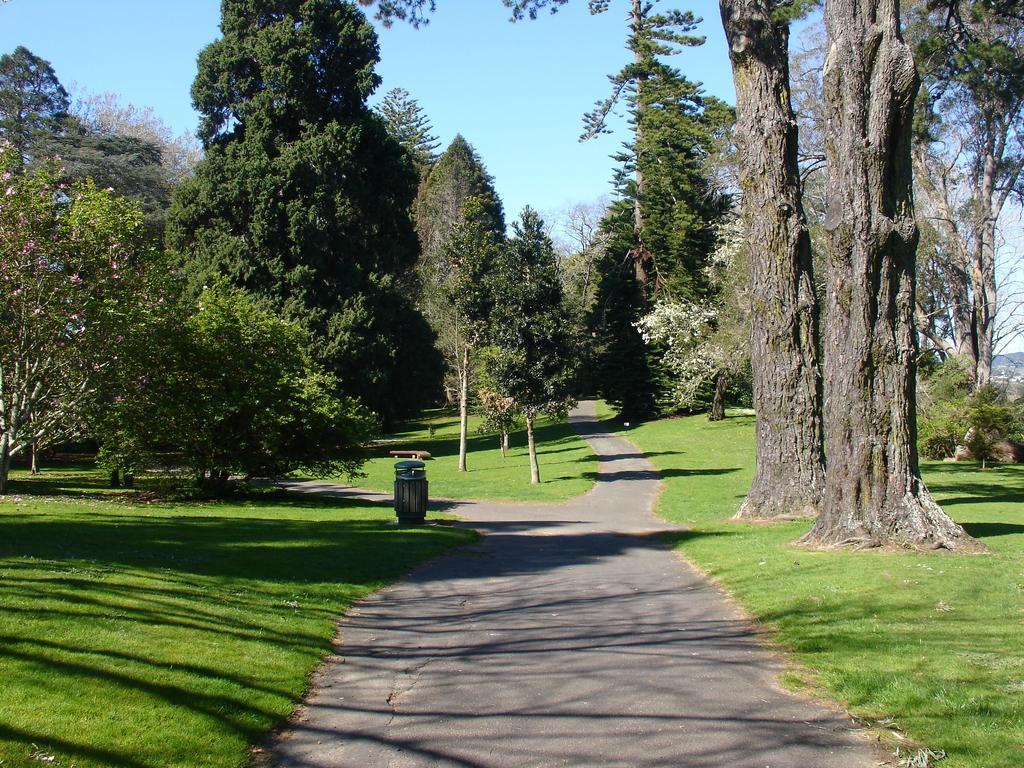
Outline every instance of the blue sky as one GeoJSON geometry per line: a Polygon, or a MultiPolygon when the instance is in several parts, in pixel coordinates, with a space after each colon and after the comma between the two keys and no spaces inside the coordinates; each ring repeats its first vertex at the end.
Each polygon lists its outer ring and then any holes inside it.
{"type": "MultiPolygon", "coordinates": [[[[400,24],[380,32],[382,85],[376,97],[393,87],[407,88],[426,110],[440,139],[446,143],[460,132],[476,147],[494,178],[509,214],[516,215],[526,203],[544,212],[575,202],[592,200],[609,193],[613,154],[624,136],[621,132],[580,145],[581,115],[607,94],[607,75],[619,69],[629,56],[624,49],[627,0],[613,0],[611,11],[593,18],[587,13],[586,0],[573,0],[556,15],[511,25],[500,0],[438,0],[439,9],[429,26],[416,30],[400,24]]],[[[178,132],[194,131],[197,121],[189,96],[198,50],[219,36],[219,1],[215,0],[11,0],[0,4],[0,53],[21,44],[51,62],[64,85],[89,92],[115,92],[137,107],[149,106],[178,132]]],[[[692,79],[704,83],[706,91],[734,103],[730,69],[716,2],[678,3],[705,19],[700,31],[709,38],[703,47],[685,51],[673,61],[692,79]]]]}

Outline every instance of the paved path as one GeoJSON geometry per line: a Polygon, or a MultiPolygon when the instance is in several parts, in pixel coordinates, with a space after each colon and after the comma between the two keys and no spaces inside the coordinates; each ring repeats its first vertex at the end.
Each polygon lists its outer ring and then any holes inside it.
{"type": "Polygon", "coordinates": [[[403,581],[363,602],[341,624],[343,646],[319,674],[300,717],[270,750],[270,763],[282,767],[404,768],[414,766],[500,767],[505,766],[676,766],[690,768],[865,768],[875,764],[863,738],[853,733],[849,719],[822,706],[784,692],[773,682],[779,666],[718,592],[666,546],[657,533],[673,529],[651,512],[661,484],[652,464],[627,441],[601,430],[586,403],[571,419],[602,460],[599,481],[590,493],[562,505],[538,506],[463,503],[451,510],[487,535],[478,543],[428,564],[403,581]]]}

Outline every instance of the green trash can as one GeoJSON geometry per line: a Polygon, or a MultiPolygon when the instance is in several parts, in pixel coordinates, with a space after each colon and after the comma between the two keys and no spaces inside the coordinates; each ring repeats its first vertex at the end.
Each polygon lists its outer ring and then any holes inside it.
{"type": "Polygon", "coordinates": [[[394,498],[394,507],[400,525],[422,525],[425,521],[428,492],[428,482],[426,478],[425,465],[422,461],[409,460],[395,463],[394,498]]]}

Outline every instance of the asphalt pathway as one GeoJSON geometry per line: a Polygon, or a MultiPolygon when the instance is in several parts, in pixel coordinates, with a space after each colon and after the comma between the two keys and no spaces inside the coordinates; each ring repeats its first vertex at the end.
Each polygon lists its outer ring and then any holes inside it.
{"type": "MultiPolygon", "coordinates": [[[[652,514],[661,484],[654,466],[629,442],[603,430],[593,417],[593,403],[583,403],[570,420],[600,458],[599,480],[588,494],[563,504],[542,506],[460,503],[450,510],[487,535],[480,542],[422,567],[404,580],[360,603],[341,624],[341,645],[316,676],[311,693],[292,724],[269,748],[269,764],[286,768],[403,768],[415,766],[503,767],[508,766],[676,766],[688,768],[861,768],[876,765],[866,741],[842,713],[779,689],[775,679],[781,667],[724,597],[668,547],[662,534],[676,530],[652,514]]],[[[303,490],[331,493],[332,487],[313,484],[303,490]]]]}

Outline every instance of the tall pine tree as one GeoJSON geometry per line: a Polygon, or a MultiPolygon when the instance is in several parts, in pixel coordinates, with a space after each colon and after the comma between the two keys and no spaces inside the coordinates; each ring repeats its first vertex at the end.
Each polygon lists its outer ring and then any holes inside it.
{"type": "Polygon", "coordinates": [[[662,392],[668,388],[667,374],[659,364],[660,350],[646,346],[635,326],[659,295],[697,301],[709,291],[704,268],[715,242],[717,226],[729,202],[713,191],[706,159],[714,152],[720,132],[732,125],[732,110],[719,100],[705,96],[699,87],[659,58],[680,52],[680,46],[700,45],[703,39],[689,34],[699,22],[691,14],[675,10],[656,13],[654,3],[631,0],[628,45],[634,60],[611,78],[612,94],[585,117],[584,141],[608,130],[606,120],[618,101],[627,103],[632,135],[616,158],[621,163],[614,182],[620,197],[603,223],[611,243],[602,265],[602,277],[594,321],[598,333],[598,367],[601,372],[601,394],[627,417],[640,418],[658,412],[662,392]]]}
{"type": "Polygon", "coordinates": [[[12,53],[0,56],[0,139],[10,142],[21,155],[23,163],[32,157],[35,143],[42,137],[60,130],[69,108],[69,98],[49,62],[37,56],[23,46],[18,46],[12,53]]]}
{"type": "Polygon", "coordinates": [[[437,149],[441,144],[432,133],[432,124],[423,109],[407,90],[399,88],[389,90],[376,109],[384,120],[389,132],[411,155],[421,175],[425,175],[437,158],[437,149]]]}
{"type": "Polygon", "coordinates": [[[433,349],[429,329],[395,281],[415,266],[417,242],[409,214],[419,178],[406,152],[388,133],[383,121],[368,108],[367,99],[377,86],[378,46],[374,30],[356,6],[342,0],[223,0],[221,38],[202,50],[192,92],[194,105],[202,116],[199,134],[207,152],[191,180],[179,188],[168,224],[168,244],[180,255],[184,271],[196,287],[223,279],[269,298],[286,317],[298,321],[312,332],[314,354],[338,375],[347,393],[359,397],[388,421],[414,411],[432,394],[439,372],[428,354],[433,349]]]}

